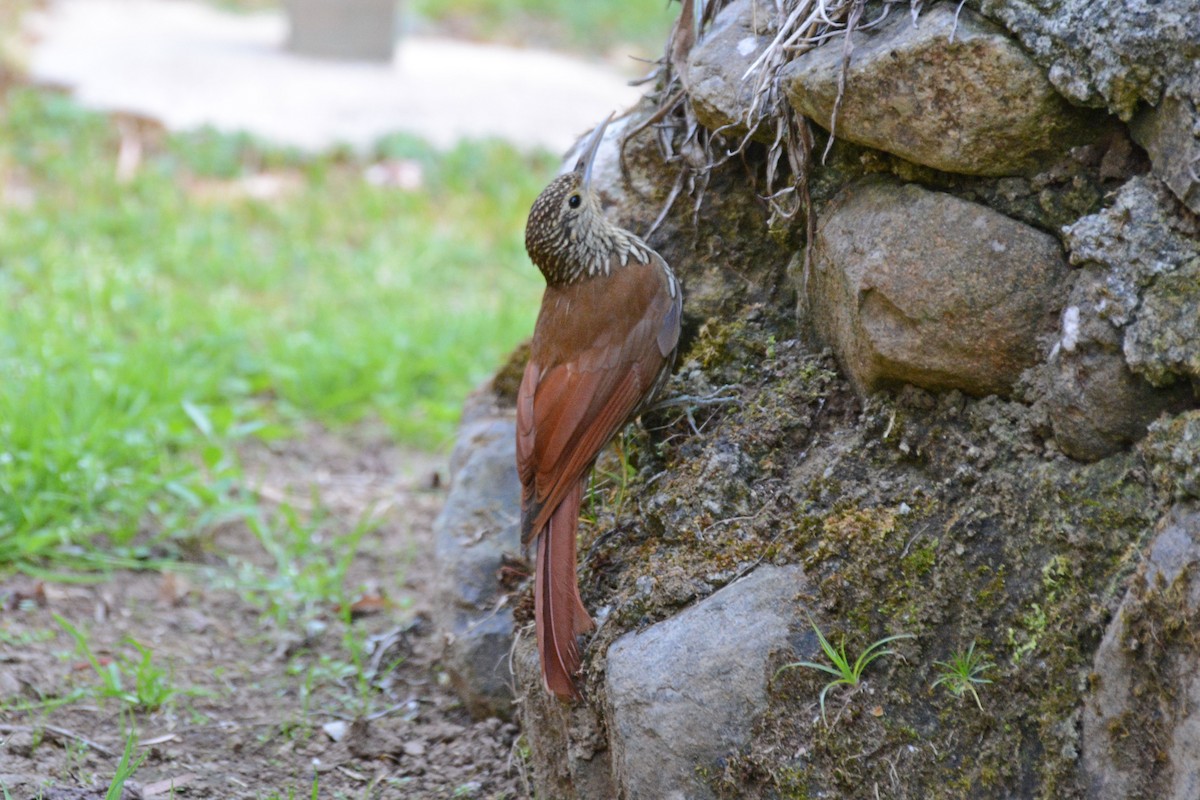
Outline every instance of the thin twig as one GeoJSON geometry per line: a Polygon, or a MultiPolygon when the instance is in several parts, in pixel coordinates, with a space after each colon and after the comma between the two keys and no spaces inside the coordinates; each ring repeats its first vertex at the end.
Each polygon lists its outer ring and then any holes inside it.
{"type": "Polygon", "coordinates": [[[685,166],[680,169],[672,188],[660,212],[642,238],[649,240],[650,238],[666,218],[682,190],[687,173],[687,168],[685,166]]]}
{"type": "Polygon", "coordinates": [[[863,0],[856,0],[853,4],[846,24],[841,61],[837,85],[837,91],[830,118],[830,135],[825,149],[822,155],[822,164],[824,164],[836,138],[837,117],[844,97],[846,82],[846,76],[854,47],[852,36],[863,12],[864,4],[863,0]]]}
{"type": "MultiPolygon", "coordinates": [[[[960,0],[955,12],[952,29],[948,39],[949,43],[953,43],[959,22],[959,16],[965,4],[966,0],[960,0]]],[[[915,18],[914,20],[914,28],[915,26],[915,18]]]]}
{"type": "Polygon", "coordinates": [[[719,405],[734,402],[739,398],[737,394],[730,395],[722,394],[727,390],[741,388],[736,384],[726,384],[705,395],[677,395],[663,399],[646,408],[642,413],[643,415],[673,407],[688,406],[702,407],[700,406],[719,405]]]}
{"type": "Polygon", "coordinates": [[[651,115],[632,129],[623,134],[619,148],[619,160],[623,174],[628,174],[628,170],[625,152],[628,143],[644,130],[660,122],[671,113],[685,96],[685,91],[681,88],[673,94],[651,115]]]}
{"type": "Polygon", "coordinates": [[[416,698],[416,695],[412,695],[403,701],[388,708],[377,711],[370,714],[364,718],[368,721],[374,721],[383,718],[399,711],[409,709],[416,698]]]}
{"type": "Polygon", "coordinates": [[[67,738],[73,739],[100,753],[112,757],[118,757],[119,754],[80,734],[54,725],[42,725],[39,729],[32,726],[0,724],[0,733],[15,733],[22,732],[35,734],[39,731],[46,731],[67,738]]]}

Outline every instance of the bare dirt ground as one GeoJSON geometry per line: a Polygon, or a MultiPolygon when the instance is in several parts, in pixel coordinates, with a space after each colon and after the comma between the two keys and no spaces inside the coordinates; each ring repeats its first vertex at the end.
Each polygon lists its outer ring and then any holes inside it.
{"type": "MultiPolygon", "coordinates": [[[[337,603],[323,602],[291,614],[270,613],[270,592],[291,592],[299,582],[241,521],[217,525],[190,562],[173,571],[121,572],[94,585],[23,577],[0,588],[0,698],[0,798],[57,800],[103,798],[131,729],[144,760],[121,795],[126,798],[528,798],[515,726],[499,720],[472,721],[449,690],[438,666],[438,644],[428,623],[431,525],[443,501],[437,456],[400,451],[369,432],[346,438],[314,430],[301,440],[251,448],[243,458],[262,505],[279,518],[288,507],[300,515],[325,514],[318,536],[343,536],[365,518],[378,524],[364,536],[344,579],[355,614],[349,634],[359,644],[357,668],[337,603]],[[124,690],[132,690],[139,655],[130,638],[146,647],[176,693],[158,711],[131,710],[131,704],[102,693],[103,680],[55,615],[82,631],[101,669],[120,664],[124,690]]],[[[314,555],[290,567],[311,576],[337,567],[314,555]]]]}

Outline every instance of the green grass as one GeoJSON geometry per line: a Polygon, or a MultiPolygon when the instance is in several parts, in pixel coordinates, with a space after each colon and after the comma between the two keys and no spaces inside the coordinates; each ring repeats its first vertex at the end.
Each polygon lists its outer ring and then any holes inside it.
{"type": "Polygon", "coordinates": [[[991,683],[991,680],[981,677],[984,672],[994,667],[993,663],[987,662],[984,655],[975,651],[974,640],[966,651],[958,651],[952,654],[949,661],[934,661],[935,666],[939,668],[939,677],[931,684],[931,689],[942,685],[956,697],[961,699],[968,691],[974,699],[979,709],[983,709],[976,685],[991,683]]]}
{"type": "Polygon", "coordinates": [[[352,561],[359,554],[362,538],[374,529],[376,523],[368,514],[347,531],[340,532],[337,525],[320,506],[307,518],[284,504],[271,517],[257,512],[246,519],[247,528],[256,538],[273,563],[265,571],[247,562],[239,562],[233,580],[247,602],[259,608],[265,617],[281,627],[301,627],[334,606],[349,607],[352,601],[346,591],[346,575],[352,561]]]}
{"type": "Polygon", "coordinates": [[[224,519],[253,513],[239,501],[236,447],[247,437],[287,437],[305,420],[336,427],[367,419],[383,420],[400,442],[440,448],[449,442],[462,399],[532,327],[542,283],[522,251],[523,217],[554,168],[553,158],[528,156],[496,143],[471,143],[441,155],[406,137],[381,142],[379,155],[416,161],[425,173],[421,190],[374,188],[361,178],[366,164],[338,152],[311,159],[258,146],[247,139],[204,133],[169,137],[162,147],[151,147],[136,177],[123,184],[114,175],[119,138],[114,124],[55,94],[18,87],[9,91],[0,110],[0,198],[0,282],[0,564],[74,566],[142,559],[157,551],[144,545],[195,534],[224,519]],[[263,172],[287,175],[297,188],[267,202],[235,192],[237,178],[263,172]]]}
{"type": "Polygon", "coordinates": [[[827,683],[820,691],[819,702],[822,719],[828,727],[825,698],[830,689],[840,685],[856,688],[861,684],[863,671],[875,660],[883,656],[895,654],[894,650],[883,646],[899,639],[914,638],[912,634],[900,634],[882,638],[867,646],[859,656],[852,661],[847,654],[845,639],[837,649],[828,641],[816,624],[810,617],[810,623],[818,638],[819,644],[829,663],[825,664],[806,661],[792,662],[781,667],[776,671],[775,675],[787,670],[802,667],[817,670],[834,676],[834,680],[827,683]]]}
{"type": "Polygon", "coordinates": [[[131,732],[127,738],[123,753],[113,778],[105,795],[105,800],[121,800],[124,794],[124,785],[140,766],[146,755],[142,753],[135,761],[133,757],[136,744],[135,735],[131,732]]]}
{"type": "Polygon", "coordinates": [[[156,664],[153,659],[153,652],[143,644],[131,638],[126,638],[124,643],[136,651],[139,657],[131,658],[121,655],[103,662],[95,656],[86,634],[60,615],[54,614],[55,621],[74,639],[77,652],[87,660],[101,683],[91,693],[99,699],[109,698],[118,700],[134,711],[155,712],[173,700],[181,691],[188,694],[196,694],[192,689],[181,690],[174,685],[171,671],[156,664]]]}

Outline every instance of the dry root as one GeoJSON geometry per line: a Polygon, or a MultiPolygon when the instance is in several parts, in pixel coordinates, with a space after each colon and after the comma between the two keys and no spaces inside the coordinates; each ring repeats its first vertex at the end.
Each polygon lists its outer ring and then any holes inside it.
{"type": "Polygon", "coordinates": [[[732,0],[681,0],[682,10],[667,41],[664,55],[643,82],[655,82],[656,112],[626,134],[626,142],[649,127],[655,130],[657,142],[666,162],[679,168],[663,209],[645,236],[657,230],[684,189],[694,200],[694,215],[698,215],[711,171],[732,158],[742,156],[764,125],[773,128],[766,159],[764,199],[770,207],[770,226],[793,219],[799,213],[806,215],[810,242],[813,224],[807,185],[813,147],[813,134],[808,120],[792,112],[778,84],[781,68],[800,54],[838,36],[843,36],[843,63],[831,121],[831,135],[824,156],[832,144],[845,83],[846,68],[852,52],[851,32],[880,26],[896,3],[907,2],[915,20],[923,0],[887,0],[876,17],[863,21],[867,0],[774,0],[775,36],[740,78],[753,84],[752,101],[741,121],[711,132],[698,123],[688,98],[687,63],[692,49],[718,14],[732,0]],[[742,133],[731,143],[728,134],[734,127],[742,133]]]}

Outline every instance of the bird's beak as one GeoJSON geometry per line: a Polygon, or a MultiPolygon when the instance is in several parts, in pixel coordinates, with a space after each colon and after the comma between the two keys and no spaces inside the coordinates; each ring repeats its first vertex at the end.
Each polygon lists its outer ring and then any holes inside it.
{"type": "Polygon", "coordinates": [[[583,154],[577,163],[576,170],[582,169],[581,185],[585,189],[589,188],[595,157],[607,127],[615,114],[611,114],[594,130],[583,154]]]}

